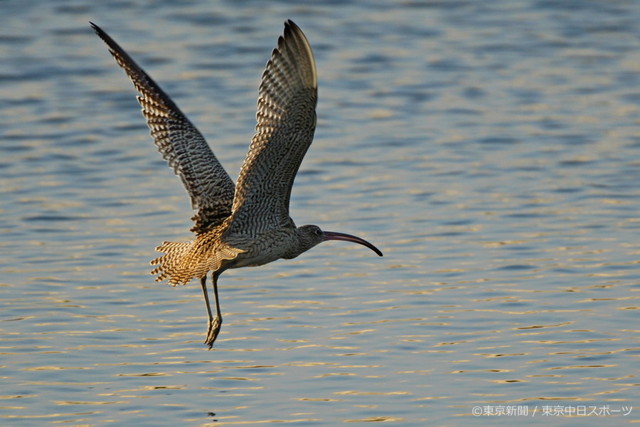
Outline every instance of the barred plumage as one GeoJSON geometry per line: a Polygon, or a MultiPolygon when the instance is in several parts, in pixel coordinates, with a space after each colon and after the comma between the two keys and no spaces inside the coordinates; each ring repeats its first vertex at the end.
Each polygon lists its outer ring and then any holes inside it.
{"type": "Polygon", "coordinates": [[[236,186],[222,167],[199,131],[161,89],[108,34],[92,23],[94,30],[107,44],[111,53],[130,78],[140,94],[138,99],[155,143],[163,157],[182,180],[196,210],[194,221],[195,240],[188,242],[165,242],[156,248],[162,255],[151,262],[157,281],[167,280],[171,285],[186,284],[192,279],[200,279],[209,319],[206,343],[210,349],[219,332],[222,320],[217,289],[217,278],[225,269],[262,265],[281,258],[291,259],[326,240],[342,240],[363,244],[381,256],[381,252],[369,242],[352,235],[325,231],[314,225],[296,227],[289,215],[289,204],[292,185],[303,158],[312,141],[316,124],[317,78],[314,58],[307,39],[298,26],[289,20],[265,69],[259,91],[256,133],[252,140],[236,186]],[[212,315],[206,287],[206,276],[211,270],[216,307],[216,317],[212,315]]]}
{"type": "Polygon", "coordinates": [[[235,186],[232,180],[219,162],[199,131],[155,82],[109,35],[93,23],[94,31],[107,43],[110,52],[129,77],[140,94],[137,98],[155,143],[163,157],[181,179],[191,198],[192,207],[198,211],[192,219],[196,222],[192,231],[200,233],[220,224],[230,215],[235,186]]]}
{"type": "Polygon", "coordinates": [[[156,281],[168,280],[171,285],[187,284],[191,279],[204,277],[210,271],[216,271],[221,269],[223,262],[233,260],[242,250],[219,244],[219,233],[207,233],[194,241],[188,242],[165,242],[155,249],[165,254],[151,261],[151,264],[158,266],[150,272],[157,275],[156,281]]]}

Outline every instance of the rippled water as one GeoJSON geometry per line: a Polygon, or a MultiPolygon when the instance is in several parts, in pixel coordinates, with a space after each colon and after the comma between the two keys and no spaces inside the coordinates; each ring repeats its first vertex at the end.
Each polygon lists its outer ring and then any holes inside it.
{"type": "Polygon", "coordinates": [[[0,425],[216,425],[257,424],[332,425],[370,421],[407,426],[536,423],[570,425],[627,423],[640,420],[639,363],[640,232],[640,9],[634,1],[389,1],[312,3],[281,1],[98,2],[64,0],[49,2],[7,0],[0,4],[0,255],[0,425]],[[297,222],[364,236],[384,250],[384,259],[359,246],[328,242],[295,260],[224,273],[220,283],[225,325],[213,351],[205,351],[206,314],[198,284],[176,288],[154,283],[148,265],[158,242],[189,239],[189,201],[181,185],[156,152],[138,108],[131,85],[88,26],[89,19],[104,27],[156,78],[201,129],[232,176],[237,174],[253,131],[258,78],[287,17],[301,25],[315,50],[320,78],[319,127],[292,194],[292,214],[297,222]]]}

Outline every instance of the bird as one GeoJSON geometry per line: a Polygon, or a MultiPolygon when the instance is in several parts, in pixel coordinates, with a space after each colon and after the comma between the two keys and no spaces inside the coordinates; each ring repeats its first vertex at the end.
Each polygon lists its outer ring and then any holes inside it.
{"type": "Polygon", "coordinates": [[[129,77],[138,93],[137,98],[155,144],[163,157],[182,181],[191,199],[194,225],[191,230],[195,235],[194,240],[183,242],[164,242],[155,249],[163,254],[150,262],[157,281],[167,280],[170,285],[185,285],[193,279],[200,281],[208,316],[208,329],[204,344],[211,349],[221,329],[222,317],[218,293],[218,277],[228,269],[263,265],[279,259],[293,259],[322,242],[333,240],[353,242],[369,248],[379,256],[384,255],[375,245],[359,237],[344,233],[325,231],[316,225],[296,226],[288,212],[292,186],[299,167],[313,139],[315,130],[318,80],[315,61],[309,42],[300,28],[288,19],[262,74],[258,95],[255,133],[235,184],[218,160],[200,132],[155,81],[99,26],[90,21],[91,27],[106,44],[110,53],[129,77]],[[215,317],[212,311],[206,283],[210,271],[215,305],[215,317]]]}

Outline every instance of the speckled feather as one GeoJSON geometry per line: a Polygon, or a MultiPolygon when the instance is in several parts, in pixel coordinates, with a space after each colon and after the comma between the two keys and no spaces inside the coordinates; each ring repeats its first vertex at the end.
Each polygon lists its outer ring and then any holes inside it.
{"type": "Polygon", "coordinates": [[[165,242],[155,249],[165,254],[150,262],[157,267],[150,272],[157,275],[156,281],[161,281],[167,279],[170,284],[175,285],[188,283],[193,278],[202,278],[210,271],[216,271],[221,270],[224,261],[232,260],[244,251],[225,244],[220,240],[223,228],[219,226],[206,233],[198,235],[194,241],[186,242],[165,242]]]}
{"type": "Polygon", "coordinates": [[[111,37],[93,23],[94,31],[107,43],[110,52],[129,77],[140,94],[137,98],[140,104],[155,143],[163,157],[181,179],[191,198],[192,207],[198,211],[193,218],[195,225],[191,231],[202,233],[220,224],[230,215],[235,187],[232,180],[217,159],[202,135],[177,106],[151,78],[111,37]]]}
{"type": "Polygon", "coordinates": [[[284,33],[266,66],[259,90],[256,133],[252,140],[234,191],[233,183],[218,161],[202,136],[167,95],[160,88],[105,32],[93,24],[93,28],[108,45],[118,64],[125,70],[140,94],[138,98],[155,142],[163,156],[182,179],[197,212],[194,216],[196,239],[190,242],[165,242],[155,249],[165,254],[150,262],[157,267],[151,273],[157,275],[156,281],[168,280],[170,284],[187,284],[191,279],[205,277],[209,271],[220,272],[228,268],[265,264],[280,258],[293,258],[302,251],[300,237],[289,214],[290,194],[294,179],[304,156],[312,141],[316,123],[317,83],[316,67],[310,46],[302,31],[291,21],[286,21],[284,33]]]}
{"type": "Polygon", "coordinates": [[[317,78],[315,63],[309,43],[301,30],[289,20],[285,26],[285,31],[265,68],[259,90],[256,132],[241,170],[236,187],[229,231],[233,233],[254,234],[282,227],[293,227],[293,222],[289,216],[289,206],[291,187],[302,160],[313,139],[316,122],[317,78]]]}

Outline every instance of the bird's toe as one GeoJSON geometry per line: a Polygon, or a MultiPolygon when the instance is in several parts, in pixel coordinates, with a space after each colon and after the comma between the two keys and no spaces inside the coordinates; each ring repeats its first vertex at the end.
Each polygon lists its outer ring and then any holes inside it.
{"type": "Polygon", "coordinates": [[[221,329],[222,319],[216,316],[209,324],[208,329],[207,336],[204,343],[211,349],[221,329]]]}

